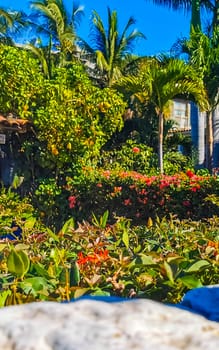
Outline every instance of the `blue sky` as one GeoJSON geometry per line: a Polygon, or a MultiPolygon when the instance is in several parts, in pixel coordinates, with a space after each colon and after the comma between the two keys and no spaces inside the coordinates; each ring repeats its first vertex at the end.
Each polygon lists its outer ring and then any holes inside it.
{"type": "MultiPolygon", "coordinates": [[[[174,12],[156,5],[152,4],[152,1],[144,0],[136,0],[136,3],[131,0],[78,0],[79,4],[84,5],[85,15],[78,31],[79,35],[88,41],[89,41],[89,32],[90,18],[93,8],[100,14],[101,18],[105,21],[107,17],[107,6],[109,6],[111,10],[116,10],[118,13],[118,17],[121,29],[126,24],[128,19],[131,15],[135,17],[136,21],[136,25],[132,27],[144,33],[147,39],[138,42],[135,48],[135,53],[143,55],[152,55],[164,52],[168,52],[174,42],[179,38],[188,36],[189,30],[190,14],[186,14],[183,12],[174,12]]],[[[0,0],[0,7],[15,9],[21,9],[25,11],[28,8],[29,0],[0,0]]],[[[70,0],[64,0],[68,7],[73,1],[70,0]]]]}

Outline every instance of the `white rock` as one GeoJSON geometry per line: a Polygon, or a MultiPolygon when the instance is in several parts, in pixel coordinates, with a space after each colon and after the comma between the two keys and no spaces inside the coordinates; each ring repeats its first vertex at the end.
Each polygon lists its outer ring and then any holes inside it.
{"type": "Polygon", "coordinates": [[[81,300],[74,303],[64,304],[52,302],[43,302],[7,307],[0,310],[0,350],[177,350],[216,350],[219,346],[219,323],[209,321],[202,317],[186,311],[148,300],[141,299],[109,304],[104,302],[87,300],[81,300]]]}

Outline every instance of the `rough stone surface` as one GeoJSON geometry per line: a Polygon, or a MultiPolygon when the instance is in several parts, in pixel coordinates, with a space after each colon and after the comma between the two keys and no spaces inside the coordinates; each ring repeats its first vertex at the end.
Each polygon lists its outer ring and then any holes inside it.
{"type": "Polygon", "coordinates": [[[0,310],[0,350],[124,350],[174,350],[178,349],[193,350],[216,350],[219,346],[219,323],[209,321],[203,317],[174,307],[166,306],[156,302],[141,299],[109,304],[101,301],[83,300],[68,304],[61,304],[53,302],[43,302],[7,307],[0,310]]]}

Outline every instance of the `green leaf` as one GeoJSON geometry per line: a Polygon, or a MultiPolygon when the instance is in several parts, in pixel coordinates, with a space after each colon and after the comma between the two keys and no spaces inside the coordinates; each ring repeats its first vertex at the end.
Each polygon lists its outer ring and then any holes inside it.
{"type": "Polygon", "coordinates": [[[28,272],[30,264],[30,261],[28,256],[24,251],[20,250],[16,251],[13,249],[12,249],[7,259],[7,263],[8,271],[14,274],[18,277],[22,277],[28,272]]]}
{"type": "Polygon", "coordinates": [[[36,222],[36,218],[35,217],[31,217],[27,219],[26,220],[23,226],[25,230],[32,230],[36,222]]]}
{"type": "Polygon", "coordinates": [[[101,228],[105,228],[106,226],[109,215],[109,210],[106,210],[103,215],[100,219],[101,228]]]}
{"type": "Polygon", "coordinates": [[[1,243],[0,246],[0,252],[4,250],[8,245],[9,244],[1,243]]]}
{"type": "Polygon", "coordinates": [[[78,286],[80,282],[80,273],[78,264],[75,262],[73,262],[70,270],[70,286],[78,286]]]}
{"type": "Polygon", "coordinates": [[[142,265],[145,266],[154,266],[158,265],[154,261],[152,257],[153,256],[142,254],[143,253],[139,254],[129,265],[129,268],[137,267],[141,267],[142,265]]]}
{"type": "Polygon", "coordinates": [[[122,238],[122,240],[128,250],[129,246],[129,236],[128,231],[125,230],[123,233],[122,238]]]}
{"type": "Polygon", "coordinates": [[[22,243],[18,243],[15,247],[15,249],[16,251],[27,250],[30,248],[30,245],[29,245],[22,243]]]}
{"type": "Polygon", "coordinates": [[[139,254],[140,259],[140,263],[144,265],[156,265],[156,264],[153,259],[152,256],[143,254],[139,254]]]}
{"type": "Polygon", "coordinates": [[[32,273],[32,269],[35,275],[37,274],[39,276],[47,278],[45,279],[50,279],[51,277],[48,272],[42,264],[38,263],[32,263],[31,266],[31,271],[32,273]]]}
{"type": "Polygon", "coordinates": [[[92,296],[110,296],[110,293],[106,291],[100,290],[102,289],[98,289],[91,293],[92,296]]]}
{"type": "Polygon", "coordinates": [[[12,294],[12,291],[8,289],[9,290],[4,290],[4,291],[0,293],[0,307],[6,306],[5,305],[5,303],[8,296],[12,294]]]}
{"type": "Polygon", "coordinates": [[[203,286],[200,280],[194,276],[192,275],[188,275],[177,279],[178,282],[180,280],[187,288],[191,289],[201,287],[203,286]]]}
{"type": "Polygon", "coordinates": [[[23,290],[26,294],[30,294],[30,293],[36,296],[39,294],[48,295],[48,289],[50,286],[45,278],[41,277],[33,277],[25,279],[22,283],[21,281],[19,284],[19,287],[23,289],[23,290]]]}
{"type": "Polygon", "coordinates": [[[208,261],[204,260],[200,260],[196,262],[189,267],[186,271],[187,272],[198,272],[200,269],[208,267],[211,264],[208,261]]]}
{"type": "Polygon", "coordinates": [[[59,238],[56,234],[52,232],[53,231],[48,228],[46,228],[46,230],[49,235],[55,242],[59,242],[60,239],[59,238]]]}
{"type": "Polygon", "coordinates": [[[172,270],[170,265],[165,261],[164,262],[164,268],[166,272],[166,274],[168,278],[170,281],[170,282],[174,283],[173,271],[172,270]]]}
{"type": "Polygon", "coordinates": [[[67,220],[61,229],[59,233],[64,234],[68,233],[70,229],[74,229],[75,225],[74,220],[73,218],[69,218],[71,219],[67,220]]]}

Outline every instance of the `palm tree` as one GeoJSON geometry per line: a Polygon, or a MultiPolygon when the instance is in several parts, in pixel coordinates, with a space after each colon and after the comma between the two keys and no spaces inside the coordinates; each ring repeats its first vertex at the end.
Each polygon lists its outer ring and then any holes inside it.
{"type": "Polygon", "coordinates": [[[193,122],[192,129],[193,142],[197,146],[198,154],[197,164],[199,167],[204,165],[202,160],[205,160],[205,166],[210,169],[217,166],[215,164],[216,158],[213,154],[213,148],[214,139],[213,134],[216,134],[213,127],[213,119],[215,120],[214,126],[218,128],[218,123],[215,119],[217,115],[216,110],[218,110],[217,106],[219,102],[218,90],[219,86],[219,51],[217,33],[214,32],[211,38],[200,32],[191,31],[190,39],[181,41],[179,45],[179,51],[188,54],[188,59],[190,63],[195,69],[203,80],[208,100],[208,109],[205,110],[205,113],[198,113],[198,109],[194,106],[192,108],[191,121],[193,122]],[[206,121],[206,139],[204,132],[205,131],[204,118],[206,121]]]}
{"type": "Polygon", "coordinates": [[[201,30],[201,8],[203,7],[212,10],[213,8],[212,1],[210,0],[148,0],[151,1],[155,4],[164,6],[170,8],[174,10],[178,10],[191,11],[191,21],[190,23],[191,29],[200,30],[201,30]]]}
{"type": "Polygon", "coordinates": [[[42,45],[42,41],[39,39],[38,38],[35,42],[31,42],[28,44],[20,45],[25,49],[31,51],[35,57],[39,60],[41,67],[41,69],[45,77],[45,78],[50,79],[52,78],[52,60],[51,49],[51,45],[45,46],[42,45]]]}
{"type": "Polygon", "coordinates": [[[145,101],[154,103],[153,104],[157,115],[159,119],[158,142],[158,155],[160,172],[163,173],[163,131],[164,119],[167,114],[170,104],[174,97],[183,95],[196,101],[202,109],[206,108],[207,103],[205,89],[204,91],[203,83],[194,70],[183,61],[181,60],[171,58],[161,57],[160,59],[153,60],[142,67],[142,68],[138,76],[133,76],[125,77],[115,84],[115,87],[129,97],[133,95],[142,102],[145,101]]]}
{"type": "Polygon", "coordinates": [[[122,75],[122,71],[132,62],[138,59],[138,57],[132,55],[132,50],[138,38],[145,38],[144,34],[136,30],[129,32],[130,28],[136,23],[135,19],[132,17],[129,18],[121,34],[119,32],[117,11],[111,11],[108,7],[107,11],[108,13],[108,25],[106,29],[102,20],[97,11],[93,11],[91,35],[93,45],[92,47],[82,41],[82,45],[86,52],[90,54],[94,59],[105,86],[110,86],[116,78],[122,75]]]}
{"type": "Polygon", "coordinates": [[[83,6],[76,6],[75,7],[73,3],[71,14],[69,14],[64,4],[63,0],[39,0],[31,3],[31,6],[40,17],[40,22],[43,18],[43,24],[38,25],[38,29],[48,36],[50,41],[52,39],[55,48],[59,48],[61,52],[65,54],[74,52],[76,48],[76,37],[77,39],[76,28],[78,24],[79,24],[84,13],[83,10],[83,6]]]}
{"type": "Polygon", "coordinates": [[[14,11],[8,11],[2,8],[0,8],[0,38],[1,42],[5,42],[12,45],[13,43],[13,38],[14,34],[18,33],[23,27],[27,25],[27,17],[25,13],[24,12],[14,11]]]}

